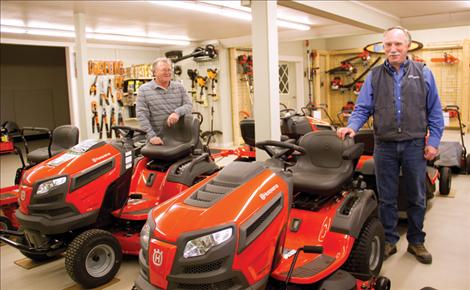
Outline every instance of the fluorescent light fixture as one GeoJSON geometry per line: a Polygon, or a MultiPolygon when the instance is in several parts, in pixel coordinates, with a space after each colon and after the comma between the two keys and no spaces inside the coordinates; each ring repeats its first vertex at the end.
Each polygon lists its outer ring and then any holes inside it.
{"type": "MultiPolygon", "coordinates": [[[[104,33],[90,32],[91,29],[86,29],[86,38],[91,39],[113,41],[137,43],[162,44],[185,46],[189,45],[191,41],[182,39],[178,36],[171,36],[171,38],[165,37],[160,38],[143,35],[136,36],[130,35],[104,33]]],[[[32,35],[37,35],[53,37],[75,38],[75,31],[73,30],[50,29],[34,27],[22,27],[6,25],[2,24],[0,28],[1,33],[27,34],[32,35]]]]}
{"type": "Polygon", "coordinates": [[[24,28],[19,27],[15,27],[5,26],[3,24],[0,28],[1,33],[7,33],[22,34],[26,34],[26,29],[24,28]]]}
{"type": "Polygon", "coordinates": [[[25,24],[23,20],[17,19],[1,19],[0,22],[3,27],[3,25],[12,26],[17,26],[21,27],[25,26],[25,24]]]}
{"type": "Polygon", "coordinates": [[[56,30],[50,29],[27,28],[26,28],[26,33],[32,35],[39,35],[46,36],[59,37],[74,38],[75,36],[75,32],[73,31],[56,30]]]}
{"type": "Polygon", "coordinates": [[[74,31],[74,26],[68,25],[55,24],[53,23],[36,21],[32,20],[34,21],[28,21],[26,26],[32,28],[39,28],[53,30],[73,31],[74,31]]]}
{"type": "MultiPolygon", "coordinates": [[[[200,6],[204,5],[204,7],[209,6],[215,7],[219,6],[225,7],[227,11],[228,9],[236,13],[241,13],[245,15],[244,17],[251,21],[251,8],[247,7],[241,6],[240,1],[199,1],[200,4],[192,3],[185,2],[185,6],[181,1],[177,6],[172,5],[173,1],[163,1],[164,2],[168,2],[166,6],[172,7],[184,8],[188,9],[186,4],[190,4],[194,6],[200,6]]],[[[277,15],[277,25],[280,27],[298,30],[303,30],[305,31],[310,30],[310,26],[312,23],[306,17],[300,16],[278,8],[277,15]]],[[[161,1],[149,1],[154,4],[159,4],[161,1]]],[[[205,12],[209,12],[204,8],[198,11],[205,12]]],[[[222,13],[214,13],[217,14],[222,14],[228,17],[232,17],[232,15],[225,15],[222,13]]]]}
{"type": "Polygon", "coordinates": [[[148,2],[157,5],[164,6],[172,8],[177,8],[189,10],[206,13],[217,15],[223,15],[223,16],[242,20],[247,21],[251,21],[251,14],[246,12],[226,7],[225,7],[203,3],[198,3],[190,1],[150,1],[148,2]]]}
{"type": "Polygon", "coordinates": [[[87,33],[86,36],[87,39],[105,40],[112,41],[120,41],[138,43],[162,44],[179,45],[189,45],[190,43],[189,41],[179,40],[161,39],[145,37],[138,37],[121,35],[113,34],[88,33],[87,33]]]}

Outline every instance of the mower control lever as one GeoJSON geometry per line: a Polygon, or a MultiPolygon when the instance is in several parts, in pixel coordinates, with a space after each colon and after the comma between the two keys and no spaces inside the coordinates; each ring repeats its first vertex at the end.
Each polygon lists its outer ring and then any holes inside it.
{"type": "Polygon", "coordinates": [[[288,284],[293,272],[295,264],[299,255],[301,251],[304,251],[306,253],[314,253],[319,254],[323,253],[323,246],[308,246],[306,245],[303,247],[298,248],[293,258],[293,260],[288,273],[286,277],[285,284],[285,289],[287,289],[288,284]]]}

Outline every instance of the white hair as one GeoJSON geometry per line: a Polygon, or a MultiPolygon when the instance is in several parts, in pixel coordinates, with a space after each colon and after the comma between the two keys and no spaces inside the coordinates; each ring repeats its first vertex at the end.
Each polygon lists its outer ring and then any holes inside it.
{"type": "Polygon", "coordinates": [[[408,40],[408,44],[411,45],[412,41],[412,38],[410,32],[405,28],[401,26],[395,26],[388,28],[384,33],[384,35],[390,31],[393,30],[397,29],[403,31],[408,40]]]}
{"type": "Polygon", "coordinates": [[[162,63],[161,62],[169,64],[171,67],[172,65],[172,61],[169,59],[164,57],[160,57],[156,59],[155,59],[152,64],[152,71],[155,72],[157,67],[158,63],[162,63]]]}

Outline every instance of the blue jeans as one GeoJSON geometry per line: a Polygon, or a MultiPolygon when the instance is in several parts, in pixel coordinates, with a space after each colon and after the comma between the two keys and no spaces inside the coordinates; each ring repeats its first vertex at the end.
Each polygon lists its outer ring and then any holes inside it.
{"type": "Polygon", "coordinates": [[[399,188],[400,166],[402,170],[402,180],[405,184],[406,194],[408,205],[407,210],[408,224],[407,239],[410,244],[415,244],[424,243],[425,233],[423,230],[423,225],[426,206],[426,192],[425,185],[426,163],[424,156],[425,139],[413,139],[413,140],[397,142],[384,142],[376,140],[374,149],[375,169],[379,201],[379,215],[385,230],[385,240],[392,244],[396,244],[399,239],[399,235],[396,229],[398,221],[398,200],[399,188]]]}

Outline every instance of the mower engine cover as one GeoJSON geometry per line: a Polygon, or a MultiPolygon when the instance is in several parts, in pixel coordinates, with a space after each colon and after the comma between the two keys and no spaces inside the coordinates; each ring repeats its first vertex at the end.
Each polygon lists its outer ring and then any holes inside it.
{"type": "Polygon", "coordinates": [[[251,285],[263,286],[267,282],[273,262],[273,257],[282,255],[279,250],[279,238],[288,219],[289,204],[292,194],[292,182],[289,173],[267,169],[263,163],[248,163],[235,161],[227,166],[214,177],[208,179],[189,189],[182,194],[158,206],[150,213],[146,226],[148,230],[140,236],[148,237],[142,243],[142,251],[139,259],[142,269],[135,285],[139,289],[177,289],[191,287],[209,289],[205,286],[219,285],[220,289],[244,289],[251,285]]]}
{"type": "Polygon", "coordinates": [[[100,140],[87,140],[78,144],[65,152],[45,161],[26,171],[19,187],[19,210],[16,215],[23,228],[29,228],[34,229],[44,234],[52,234],[61,233],[96,222],[104,196],[110,184],[123,175],[133,166],[134,153],[132,148],[121,142],[106,143],[100,140]]]}

